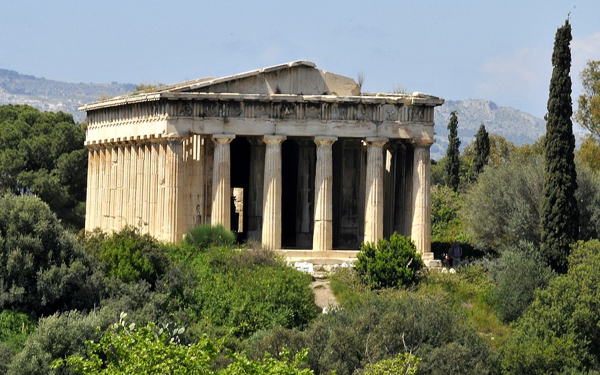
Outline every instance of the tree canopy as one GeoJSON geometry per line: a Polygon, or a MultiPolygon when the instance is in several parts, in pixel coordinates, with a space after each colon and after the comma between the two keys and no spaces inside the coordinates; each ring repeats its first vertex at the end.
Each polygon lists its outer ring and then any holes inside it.
{"type": "Polygon", "coordinates": [[[49,204],[51,208],[63,222],[78,229],[84,226],[87,173],[87,151],[84,147],[85,133],[83,129],[75,124],[72,115],[61,113],[42,112],[28,105],[0,105],[0,189],[17,194],[33,194],[38,196],[45,202],[49,204]]]}

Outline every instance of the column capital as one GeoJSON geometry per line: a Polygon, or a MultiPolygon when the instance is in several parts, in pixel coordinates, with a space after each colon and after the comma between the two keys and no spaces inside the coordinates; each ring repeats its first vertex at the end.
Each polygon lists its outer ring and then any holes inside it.
{"type": "Polygon", "coordinates": [[[368,137],[364,139],[364,143],[368,146],[373,147],[383,147],[389,140],[388,138],[380,137],[368,137]]]}
{"type": "Polygon", "coordinates": [[[281,143],[287,139],[287,136],[283,135],[264,135],[263,138],[263,142],[264,140],[265,144],[272,145],[277,145],[281,143]]]}
{"type": "Polygon", "coordinates": [[[434,141],[432,139],[428,138],[413,138],[412,137],[411,142],[415,147],[431,147],[434,143],[434,141]]]}
{"type": "Polygon", "coordinates": [[[247,137],[247,139],[251,145],[256,146],[260,146],[264,145],[264,143],[262,137],[256,136],[252,136],[254,137],[247,137]]]}
{"type": "Polygon", "coordinates": [[[315,136],[313,140],[317,146],[331,146],[338,139],[337,137],[323,136],[315,136]]]}
{"type": "Polygon", "coordinates": [[[211,138],[216,143],[224,144],[229,143],[234,139],[235,139],[235,134],[213,134],[211,138]]]}

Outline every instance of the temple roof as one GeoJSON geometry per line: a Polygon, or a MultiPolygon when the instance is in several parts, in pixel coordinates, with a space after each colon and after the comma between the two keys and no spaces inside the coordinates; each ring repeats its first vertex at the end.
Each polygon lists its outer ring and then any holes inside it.
{"type": "Polygon", "coordinates": [[[207,77],[154,88],[146,92],[139,92],[86,104],[77,109],[87,111],[136,103],[154,101],[162,99],[257,100],[264,101],[309,102],[319,101],[326,102],[390,102],[436,106],[443,104],[443,99],[429,95],[416,92],[411,95],[386,93],[362,94],[358,83],[351,78],[317,69],[315,63],[301,60],[218,78],[207,77]]]}

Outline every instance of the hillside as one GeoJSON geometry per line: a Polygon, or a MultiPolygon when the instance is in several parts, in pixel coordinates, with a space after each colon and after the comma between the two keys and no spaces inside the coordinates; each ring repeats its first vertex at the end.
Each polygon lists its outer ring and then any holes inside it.
{"type": "Polygon", "coordinates": [[[456,110],[459,122],[458,133],[461,143],[461,149],[472,142],[475,134],[483,122],[488,133],[501,135],[517,145],[534,142],[545,133],[545,121],[530,114],[508,107],[500,107],[490,100],[478,99],[469,99],[460,101],[446,100],[444,105],[435,109],[435,122],[436,142],[431,148],[432,158],[438,160],[444,155],[448,142],[448,134],[447,125],[450,119],[451,112],[456,110]]]}
{"type": "Polygon", "coordinates": [[[77,107],[85,103],[95,101],[103,97],[109,97],[126,94],[135,90],[136,85],[130,84],[122,84],[114,82],[109,84],[81,83],[70,83],[52,80],[21,74],[15,71],[0,69],[0,104],[27,104],[45,111],[61,111],[72,114],[77,122],[85,121],[85,113],[77,112],[77,107]]]}

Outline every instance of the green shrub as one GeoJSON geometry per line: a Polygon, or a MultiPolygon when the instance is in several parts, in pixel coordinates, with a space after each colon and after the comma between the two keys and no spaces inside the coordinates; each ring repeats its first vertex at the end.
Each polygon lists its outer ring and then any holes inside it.
{"type": "Polygon", "coordinates": [[[369,285],[373,289],[377,289],[395,287],[400,287],[416,282],[417,272],[423,268],[423,263],[419,254],[417,254],[415,246],[410,239],[394,232],[389,241],[381,238],[376,245],[372,243],[363,243],[357,257],[357,261],[355,264],[356,271],[365,284],[369,285]]]}
{"type": "Polygon", "coordinates": [[[400,353],[395,358],[382,360],[372,365],[368,365],[364,375],[389,375],[393,374],[416,375],[418,368],[418,363],[422,360],[409,353],[400,353]]]}
{"type": "Polygon", "coordinates": [[[99,299],[99,292],[102,288],[98,270],[94,268],[92,260],[84,254],[74,236],[62,227],[61,223],[44,202],[34,196],[17,196],[6,194],[0,197],[0,309],[13,309],[37,316],[75,308],[83,309],[92,307],[99,299]]]}
{"type": "Polygon", "coordinates": [[[510,322],[519,318],[534,299],[535,295],[535,290],[545,288],[553,276],[552,269],[547,266],[535,247],[529,243],[521,243],[519,245],[503,251],[501,256],[496,265],[490,270],[495,285],[494,290],[494,305],[500,319],[505,322],[510,322]]]}
{"type": "Polygon", "coordinates": [[[286,330],[279,327],[267,332],[260,332],[247,342],[248,346],[260,349],[251,352],[259,358],[263,351],[275,356],[284,348],[295,351],[303,347],[309,347],[308,364],[315,373],[328,374],[334,371],[339,375],[359,374],[369,364],[398,357],[404,353],[411,353],[421,359],[418,373],[429,374],[486,374],[492,371],[491,353],[485,343],[474,331],[465,315],[441,298],[413,294],[403,291],[388,291],[381,292],[366,292],[360,302],[332,313],[320,315],[304,331],[286,330]]]}
{"type": "Polygon", "coordinates": [[[95,314],[86,315],[76,311],[71,311],[63,314],[57,314],[40,319],[37,329],[27,340],[23,349],[13,359],[8,369],[7,375],[35,375],[58,374],[71,374],[75,371],[50,371],[50,364],[52,360],[75,354],[83,354],[85,350],[85,341],[98,338],[100,334],[96,329],[97,325],[105,327],[109,324],[102,320],[99,315],[95,314]]]}
{"type": "Polygon", "coordinates": [[[280,360],[267,356],[260,361],[253,361],[246,358],[244,354],[231,353],[232,362],[224,369],[213,371],[212,363],[223,348],[222,340],[215,341],[205,336],[195,343],[188,345],[181,345],[176,341],[170,340],[167,334],[161,333],[155,325],[151,324],[137,329],[132,326],[127,326],[121,322],[111,327],[102,337],[99,341],[89,343],[87,352],[85,357],[81,355],[72,355],[65,359],[60,358],[53,362],[52,368],[56,370],[67,368],[75,369],[78,373],[91,374],[132,374],[136,373],[151,374],[217,374],[230,375],[239,374],[306,375],[310,374],[310,370],[303,370],[298,367],[306,360],[307,350],[298,352],[290,361],[288,353],[283,353],[284,360],[280,360]]]}
{"type": "Polygon", "coordinates": [[[201,305],[200,318],[210,324],[231,327],[237,335],[246,336],[258,330],[272,327],[278,324],[289,328],[305,325],[317,315],[317,308],[314,302],[314,294],[309,286],[312,280],[310,275],[301,273],[287,266],[281,261],[277,261],[272,265],[255,265],[251,263],[258,258],[244,253],[254,250],[245,249],[239,250],[221,246],[213,247],[198,255],[191,263],[195,270],[199,282],[196,290],[198,301],[201,305]]]}
{"type": "Polygon", "coordinates": [[[208,225],[202,225],[189,230],[185,237],[185,242],[195,248],[204,250],[212,246],[227,246],[235,243],[235,236],[232,232],[227,230],[221,225],[212,226],[208,225]]]}
{"type": "Polygon", "coordinates": [[[133,283],[143,280],[153,286],[156,282],[166,271],[169,265],[169,261],[166,255],[166,250],[161,244],[148,234],[141,235],[135,227],[125,227],[118,232],[108,235],[99,231],[86,234],[83,240],[87,251],[98,257],[104,264],[107,275],[114,277],[126,283],[133,283]]]}
{"type": "Polygon", "coordinates": [[[26,339],[35,329],[35,323],[25,314],[9,310],[3,310],[0,314],[0,342],[4,343],[8,348],[15,349],[20,349],[26,339]]]}
{"type": "Polygon", "coordinates": [[[588,371],[600,368],[600,295],[600,240],[587,241],[574,244],[569,260],[568,273],[553,278],[547,288],[537,292],[533,301],[523,316],[515,322],[513,334],[503,348],[502,368],[506,374],[535,374],[558,373],[564,370],[588,371]]]}

